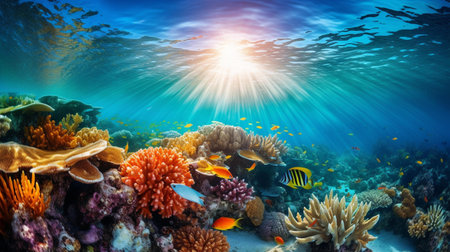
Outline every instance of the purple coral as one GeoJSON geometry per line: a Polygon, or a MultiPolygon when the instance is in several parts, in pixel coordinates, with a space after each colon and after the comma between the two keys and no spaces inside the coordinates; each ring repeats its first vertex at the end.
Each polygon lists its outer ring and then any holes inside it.
{"type": "Polygon", "coordinates": [[[253,191],[253,187],[246,187],[249,185],[243,180],[239,180],[237,177],[231,180],[224,180],[226,179],[221,180],[220,184],[216,186],[211,188],[212,192],[221,199],[227,201],[238,204],[243,205],[252,198],[253,191]]]}

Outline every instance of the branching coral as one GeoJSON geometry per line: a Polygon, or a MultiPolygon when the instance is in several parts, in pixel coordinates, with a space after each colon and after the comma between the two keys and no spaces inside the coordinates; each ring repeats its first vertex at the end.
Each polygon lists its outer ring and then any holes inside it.
{"type": "Polygon", "coordinates": [[[346,208],[345,196],[339,200],[337,196],[333,196],[333,190],[326,196],[324,202],[319,202],[315,195],[309,202],[309,209],[303,209],[304,217],[303,219],[298,212],[295,220],[289,208],[289,216],[285,220],[287,227],[292,235],[296,236],[299,243],[305,243],[314,242],[318,244],[324,243],[332,241],[335,249],[339,249],[341,245],[350,245],[355,242],[357,246],[356,251],[360,251],[362,247],[366,247],[367,243],[377,238],[367,232],[378,222],[379,214],[367,220],[363,219],[370,209],[370,203],[360,203],[358,206],[358,200],[355,194],[346,208]]]}
{"type": "Polygon", "coordinates": [[[0,233],[4,232],[6,225],[12,220],[12,210],[17,210],[20,206],[25,208],[33,218],[40,216],[42,216],[49,205],[50,199],[44,200],[44,196],[40,191],[39,185],[35,180],[35,175],[33,172],[32,174],[31,182],[23,171],[20,180],[16,179],[6,178],[2,175],[0,178],[0,233]]]}
{"type": "Polygon", "coordinates": [[[151,211],[157,211],[164,218],[180,215],[187,206],[186,200],[180,197],[171,187],[171,183],[179,183],[191,186],[194,182],[189,171],[188,163],[181,154],[173,149],[157,148],[150,148],[140,150],[132,154],[120,167],[120,173],[122,177],[122,181],[127,185],[135,188],[138,192],[138,211],[143,215],[149,218],[153,218],[151,211]]]}
{"type": "Polygon", "coordinates": [[[77,142],[75,137],[73,133],[68,133],[67,129],[63,129],[61,124],[55,125],[55,121],[51,119],[51,115],[48,115],[45,119],[40,121],[39,126],[36,127],[32,126],[25,128],[25,136],[27,140],[30,145],[42,149],[51,150],[68,149],[73,148],[77,146],[77,142]]]}
{"type": "Polygon", "coordinates": [[[401,195],[402,199],[402,203],[401,203],[394,205],[393,209],[396,214],[400,217],[404,219],[413,217],[415,215],[416,211],[415,200],[408,189],[404,188],[402,191],[401,195]]]}
{"type": "Polygon", "coordinates": [[[234,203],[239,205],[243,205],[252,198],[253,191],[253,187],[246,187],[249,185],[243,180],[239,180],[237,177],[231,180],[224,180],[226,179],[221,180],[219,185],[211,188],[211,191],[217,195],[220,199],[234,203]]]}
{"type": "Polygon", "coordinates": [[[262,224],[264,213],[265,207],[263,202],[262,202],[261,198],[257,197],[255,197],[255,198],[249,201],[246,206],[246,213],[247,215],[250,219],[253,224],[253,225],[258,226],[262,224]]]}
{"type": "Polygon", "coordinates": [[[408,221],[408,232],[411,237],[419,238],[423,238],[425,237],[427,232],[431,229],[430,224],[430,217],[422,212],[418,212],[418,215],[416,216],[412,219],[408,221]]]}
{"type": "Polygon", "coordinates": [[[108,130],[100,130],[95,127],[91,127],[93,128],[83,128],[77,132],[76,137],[78,142],[80,146],[85,146],[91,143],[95,142],[99,140],[104,140],[109,143],[109,138],[110,138],[108,130]]]}
{"type": "Polygon", "coordinates": [[[61,123],[65,129],[67,129],[69,133],[75,133],[77,130],[79,126],[83,121],[83,118],[77,112],[74,116],[74,114],[67,114],[61,121],[61,123]]]}
{"type": "Polygon", "coordinates": [[[384,192],[380,190],[368,190],[370,191],[366,191],[357,194],[358,200],[361,202],[371,203],[371,209],[373,210],[379,208],[385,208],[391,205],[392,204],[392,200],[389,196],[389,195],[384,192]]]}
{"type": "Polygon", "coordinates": [[[436,230],[441,228],[444,224],[446,217],[446,211],[439,205],[433,205],[428,208],[427,216],[428,215],[430,220],[429,225],[429,230],[436,230]]]}
{"type": "Polygon", "coordinates": [[[200,227],[185,226],[173,232],[173,241],[175,249],[181,252],[201,251],[204,252],[220,252],[229,251],[230,247],[226,239],[226,236],[222,233],[218,231],[201,229],[200,227]]]}
{"type": "Polygon", "coordinates": [[[184,156],[192,158],[196,158],[197,154],[197,150],[200,145],[205,141],[205,137],[204,135],[199,133],[200,132],[186,132],[181,136],[174,138],[166,138],[162,140],[161,146],[163,147],[170,148],[174,148],[179,151],[183,153],[184,156]]]}

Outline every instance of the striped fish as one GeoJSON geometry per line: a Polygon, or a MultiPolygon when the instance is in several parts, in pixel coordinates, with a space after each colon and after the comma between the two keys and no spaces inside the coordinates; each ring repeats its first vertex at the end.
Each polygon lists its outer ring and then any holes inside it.
{"type": "Polygon", "coordinates": [[[280,181],[281,183],[290,187],[294,189],[298,189],[298,187],[301,187],[305,189],[311,189],[312,187],[310,180],[311,175],[311,171],[309,169],[302,167],[293,167],[288,170],[283,176],[280,181]]]}

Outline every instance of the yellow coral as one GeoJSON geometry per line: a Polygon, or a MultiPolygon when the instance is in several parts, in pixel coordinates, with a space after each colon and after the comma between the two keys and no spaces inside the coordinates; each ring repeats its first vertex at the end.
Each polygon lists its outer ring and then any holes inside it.
{"type": "Polygon", "coordinates": [[[77,130],[79,126],[83,121],[83,118],[77,112],[75,115],[71,114],[67,114],[66,117],[61,120],[61,123],[66,130],[70,133],[75,133],[77,130]]]}
{"type": "Polygon", "coordinates": [[[335,249],[339,249],[340,246],[344,244],[349,245],[354,242],[357,246],[356,251],[360,251],[362,247],[366,247],[367,243],[377,238],[367,232],[378,222],[379,214],[367,220],[363,219],[370,208],[371,204],[363,203],[358,204],[358,200],[355,194],[346,208],[345,196],[339,200],[337,196],[333,196],[333,190],[326,196],[324,202],[319,202],[317,198],[313,195],[310,199],[310,205],[309,209],[303,208],[304,218],[298,214],[295,219],[289,208],[289,213],[285,220],[288,229],[291,234],[297,237],[298,243],[305,243],[314,242],[318,244],[332,241],[335,249]]]}
{"type": "Polygon", "coordinates": [[[182,154],[186,157],[192,158],[196,158],[197,154],[197,150],[200,145],[205,141],[205,137],[204,135],[199,133],[200,132],[187,132],[182,135],[182,136],[175,138],[166,138],[162,140],[161,146],[163,147],[170,148],[174,148],[178,150],[176,151],[182,152],[182,154]]]}
{"type": "Polygon", "coordinates": [[[109,146],[109,134],[108,130],[100,130],[95,127],[91,127],[93,128],[83,128],[77,132],[76,137],[78,142],[80,146],[85,146],[91,143],[97,142],[99,140],[105,140],[108,144],[109,146]]]}
{"type": "Polygon", "coordinates": [[[419,238],[423,238],[425,237],[427,232],[431,229],[430,224],[430,219],[428,215],[421,212],[419,212],[418,215],[420,217],[416,217],[409,221],[408,222],[408,232],[411,237],[419,238]]]}

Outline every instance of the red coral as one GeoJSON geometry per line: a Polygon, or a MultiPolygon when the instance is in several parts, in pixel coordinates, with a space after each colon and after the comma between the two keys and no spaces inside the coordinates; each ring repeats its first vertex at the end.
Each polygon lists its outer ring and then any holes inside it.
{"type": "Polygon", "coordinates": [[[164,218],[168,218],[174,215],[177,216],[181,215],[187,206],[187,201],[179,196],[171,187],[171,183],[181,183],[191,187],[194,182],[189,171],[188,163],[181,154],[172,149],[150,147],[147,149],[142,149],[137,152],[132,154],[120,167],[120,173],[122,177],[122,181],[127,185],[135,188],[138,192],[138,211],[147,218],[152,218],[152,212],[159,211],[158,213],[164,218]]]}
{"type": "Polygon", "coordinates": [[[25,129],[25,136],[28,142],[31,146],[36,147],[41,149],[52,150],[69,149],[73,148],[77,146],[77,138],[75,138],[74,133],[70,133],[65,129],[63,129],[61,123],[56,125],[54,120],[51,120],[51,115],[49,115],[43,120],[41,120],[38,127],[31,126],[25,129]]]}

